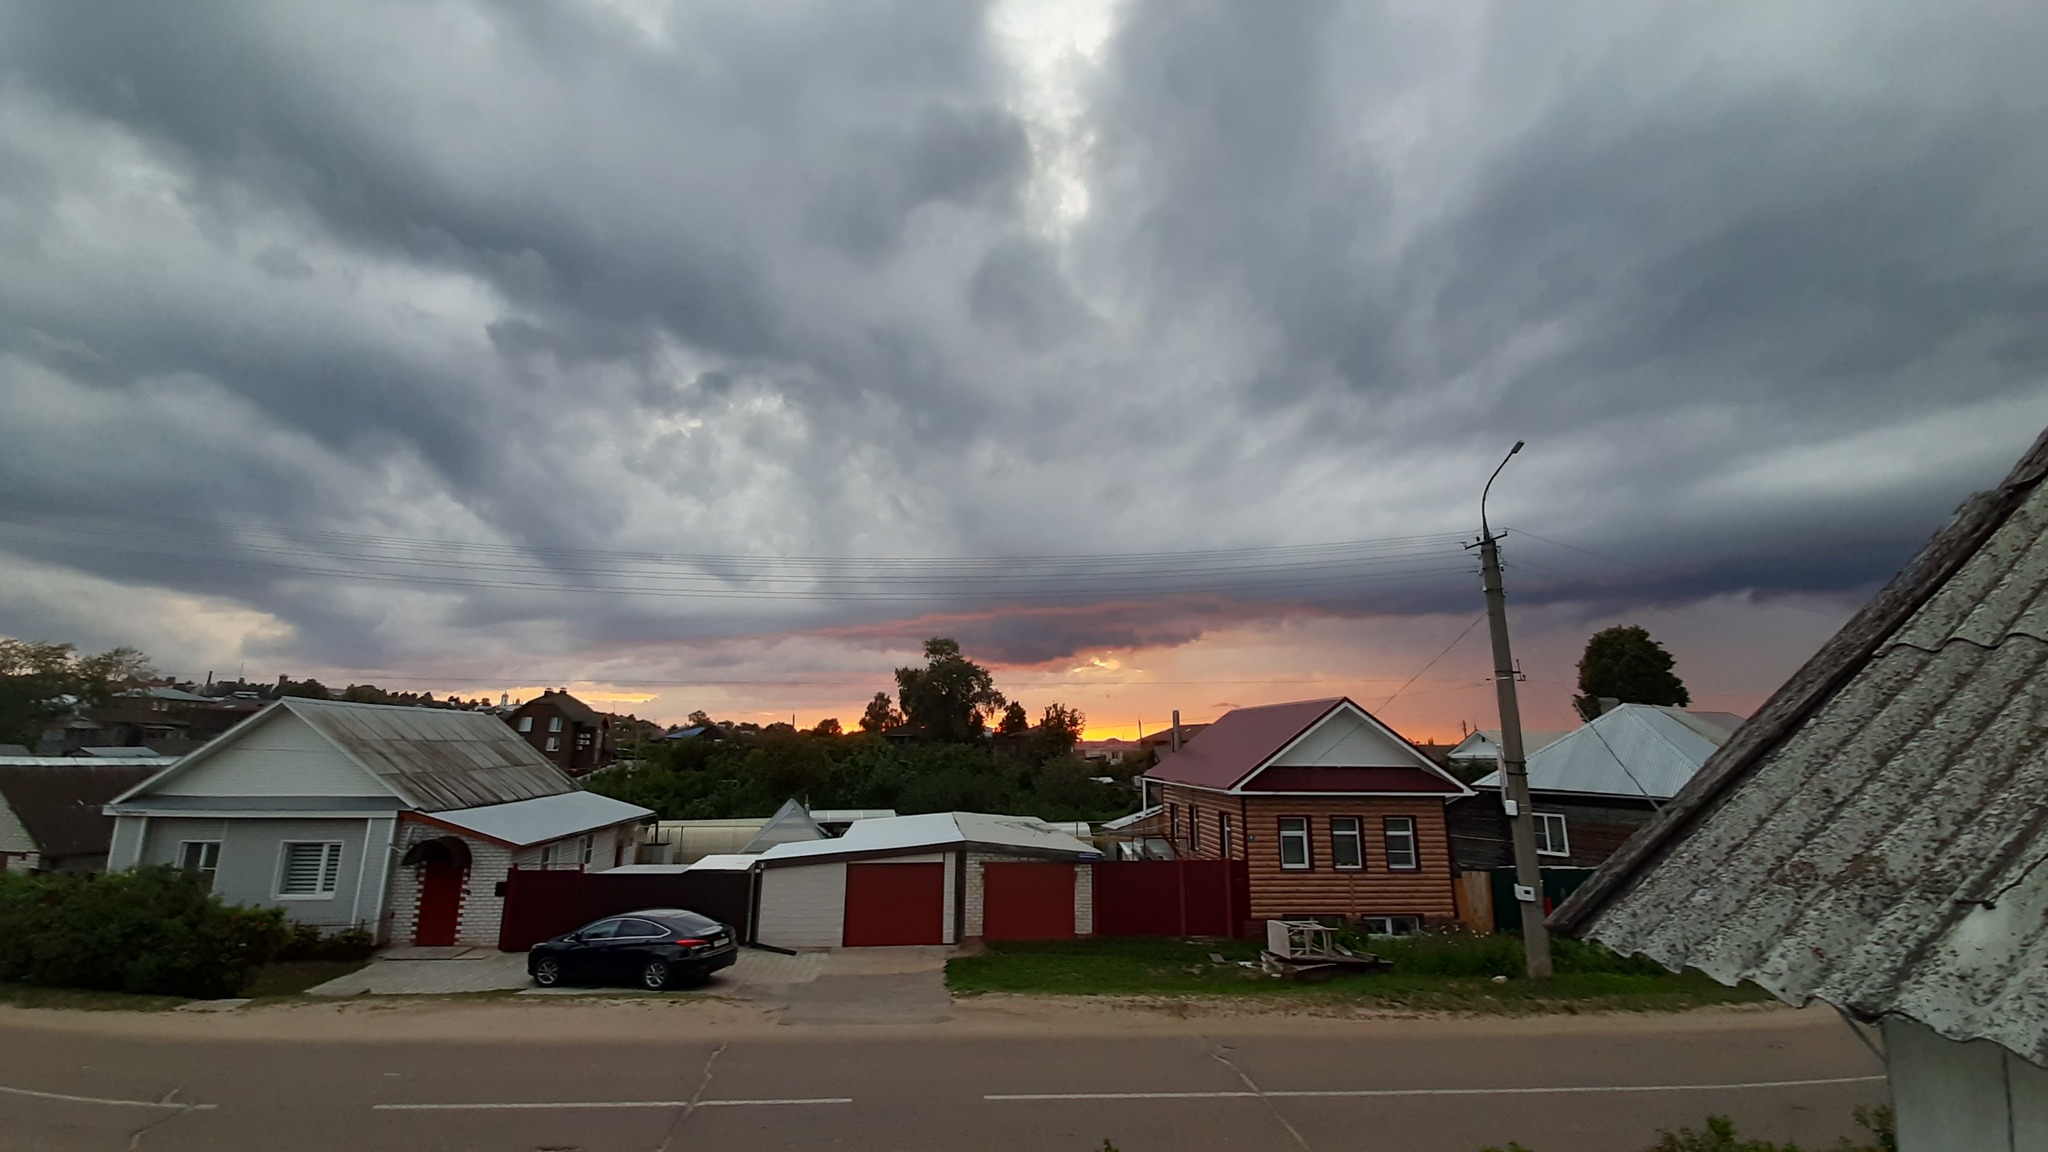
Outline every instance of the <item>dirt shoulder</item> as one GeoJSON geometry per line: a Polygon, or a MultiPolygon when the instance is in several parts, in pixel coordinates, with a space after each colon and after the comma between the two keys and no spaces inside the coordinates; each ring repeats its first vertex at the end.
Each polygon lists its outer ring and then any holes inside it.
{"type": "Polygon", "coordinates": [[[223,1012],[155,1011],[88,1011],[0,1006],[0,1033],[57,1032],[152,1039],[458,1042],[516,1038],[569,1043],[671,1038],[681,1034],[796,1040],[821,1033],[870,1035],[877,1040],[991,1034],[1056,1037],[1150,1034],[1293,1034],[1458,1035],[1660,1034],[1840,1026],[1831,1013],[1769,1005],[1724,1006],[1677,1013],[1609,1012],[1512,1016],[1412,1012],[1198,997],[1134,998],[984,995],[955,1001],[947,1024],[785,1026],[775,1006],[715,998],[676,999],[595,995],[587,997],[363,998],[339,1002],[258,1004],[223,1012]]]}

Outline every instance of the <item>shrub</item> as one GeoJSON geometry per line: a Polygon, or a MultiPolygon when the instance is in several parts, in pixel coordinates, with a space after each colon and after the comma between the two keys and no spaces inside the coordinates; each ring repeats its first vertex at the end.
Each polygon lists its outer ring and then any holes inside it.
{"type": "Polygon", "coordinates": [[[0,979],[56,987],[207,998],[235,996],[247,983],[255,967],[275,957],[287,939],[281,911],[223,905],[201,877],[167,867],[108,874],[0,874],[0,979]]]}
{"type": "MultiPolygon", "coordinates": [[[[1401,937],[1347,937],[1347,944],[1357,950],[1371,951],[1392,962],[1395,972],[1460,977],[1520,976],[1526,971],[1521,938],[1508,935],[1479,936],[1460,930],[1446,930],[1401,937]]],[[[1667,970],[1647,959],[1620,956],[1602,946],[1560,937],[1552,940],[1553,969],[1556,973],[1661,974],[1667,970]]]]}
{"type": "Polygon", "coordinates": [[[366,931],[353,927],[327,934],[317,926],[295,922],[285,928],[284,940],[272,958],[284,962],[305,961],[354,961],[367,959],[374,950],[374,938],[366,931]]]}

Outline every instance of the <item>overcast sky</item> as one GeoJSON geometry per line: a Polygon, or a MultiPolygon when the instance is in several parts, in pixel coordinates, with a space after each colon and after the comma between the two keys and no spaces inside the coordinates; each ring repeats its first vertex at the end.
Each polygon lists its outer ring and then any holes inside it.
{"type": "Polygon", "coordinates": [[[1617,4],[871,3],[49,3],[0,6],[0,634],[146,648],[166,671],[524,695],[554,683],[647,715],[851,717],[927,634],[955,634],[1029,705],[1068,700],[1104,735],[1248,703],[1349,692],[1417,739],[1493,722],[1478,582],[1458,537],[1476,534],[1479,486],[1512,442],[1529,442],[1495,489],[1534,724],[1562,725],[1577,648],[1599,625],[1642,621],[1671,646],[1703,706],[1750,711],[1974,490],[1993,484],[2048,420],[2047,5],[2010,3],[1617,4]]]}

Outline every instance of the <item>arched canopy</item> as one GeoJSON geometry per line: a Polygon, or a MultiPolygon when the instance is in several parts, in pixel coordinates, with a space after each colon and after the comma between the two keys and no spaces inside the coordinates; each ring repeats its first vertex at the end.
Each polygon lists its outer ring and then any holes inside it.
{"type": "Polygon", "coordinates": [[[450,862],[465,868],[470,865],[471,857],[469,846],[462,838],[454,836],[442,836],[417,842],[408,849],[401,862],[402,866],[438,861],[450,862]]]}

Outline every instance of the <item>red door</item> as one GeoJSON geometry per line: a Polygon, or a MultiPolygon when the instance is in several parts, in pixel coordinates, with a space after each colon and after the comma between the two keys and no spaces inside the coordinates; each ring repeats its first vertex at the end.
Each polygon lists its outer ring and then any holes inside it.
{"type": "Polygon", "coordinates": [[[1075,868],[1073,864],[1025,862],[991,862],[983,865],[983,938],[989,940],[1046,940],[1075,937],[1075,868]]]}
{"type": "Polygon", "coordinates": [[[419,899],[415,936],[415,944],[421,946],[446,946],[455,944],[462,895],[464,866],[456,861],[445,859],[430,859],[425,864],[419,899]]]}
{"type": "Polygon", "coordinates": [[[942,944],[945,918],[945,863],[855,863],[847,865],[843,942],[844,946],[874,946],[942,944]]]}

